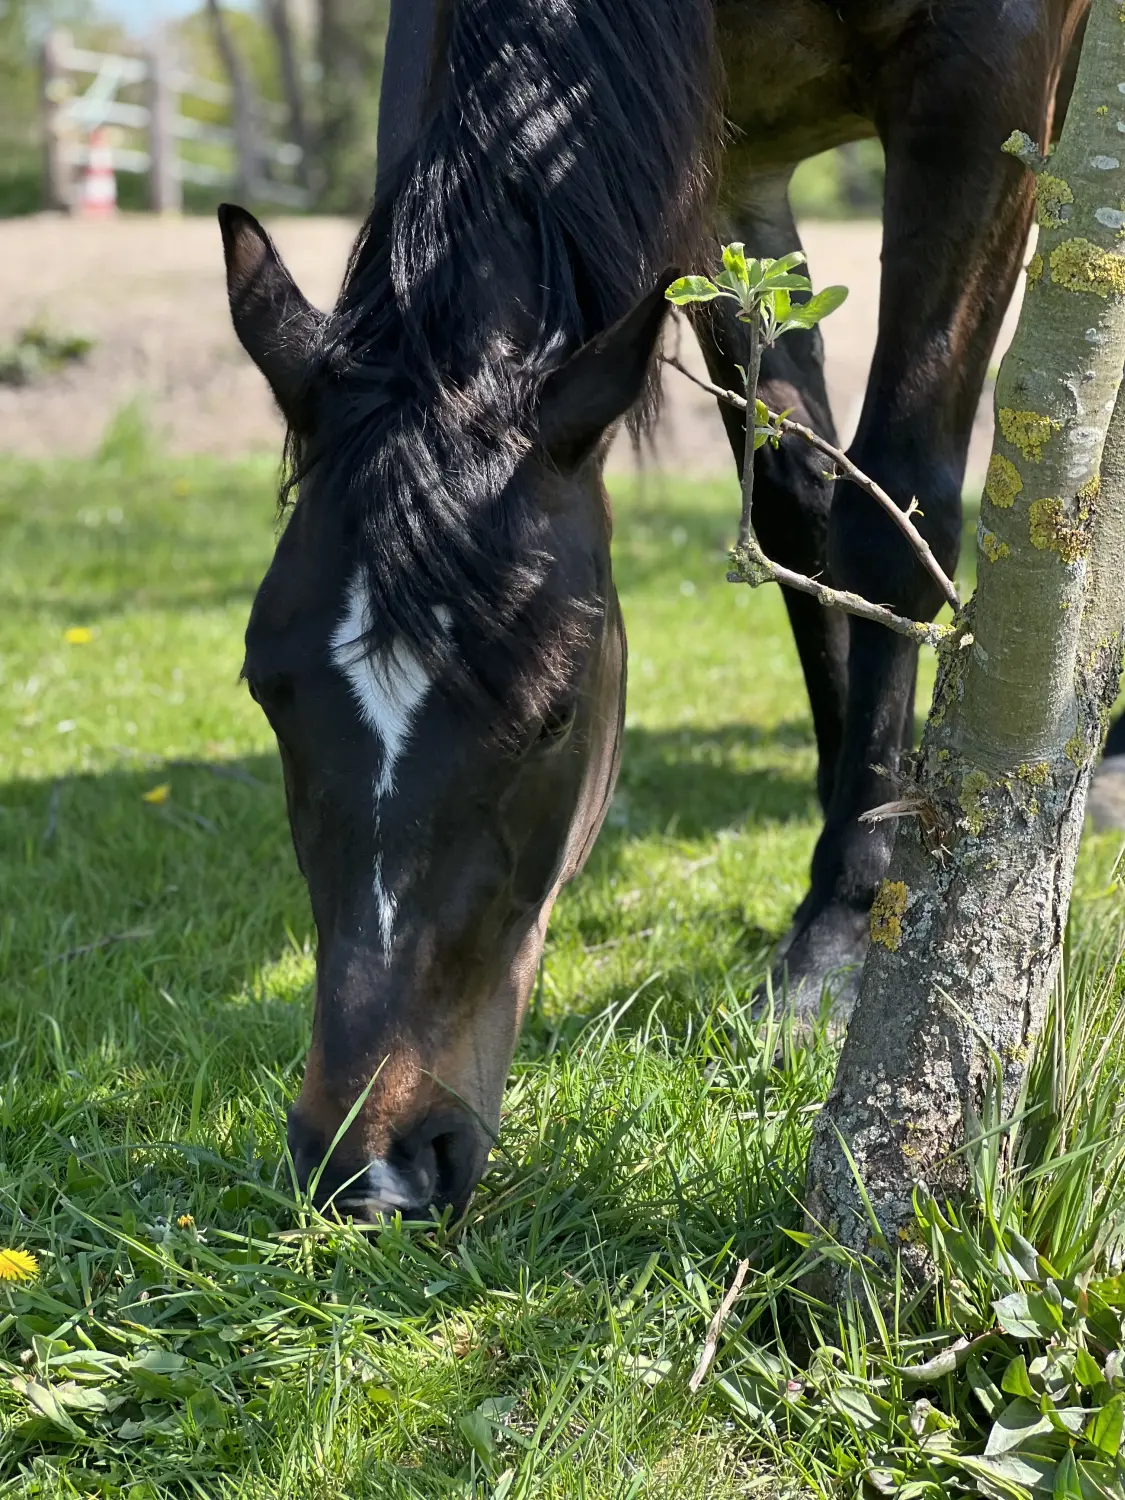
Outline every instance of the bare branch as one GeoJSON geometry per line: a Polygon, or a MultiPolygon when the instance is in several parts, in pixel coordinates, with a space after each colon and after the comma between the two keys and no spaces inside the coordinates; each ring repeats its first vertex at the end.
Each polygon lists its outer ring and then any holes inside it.
{"type": "Polygon", "coordinates": [[[709,1326],[704,1346],[697,1364],[689,1381],[689,1389],[693,1394],[697,1393],[717,1353],[719,1336],[740,1293],[749,1268],[749,1260],[744,1259],[739,1262],[734,1279],[722,1302],[713,1317],[709,1326]]]}
{"type": "MultiPolygon", "coordinates": [[[[916,498],[904,510],[874,481],[856,466],[843,452],[803,424],[769,410],[769,422],[782,434],[794,434],[829,457],[846,477],[863,489],[878,503],[904,535],[954,611],[960,610],[961,602],[955,586],[942,569],[927,542],[909,518],[919,510],[916,498]]],[[[691,371],[675,356],[665,356],[663,362],[721,401],[746,411],[747,403],[743,396],[702,379],[691,371]]],[[[740,543],[745,539],[740,528],[740,543]]],[[[836,607],[849,608],[841,603],[836,607]]],[[[852,614],[861,612],[849,609],[852,614]]]]}
{"type": "Polygon", "coordinates": [[[898,615],[885,606],[875,604],[854,593],[835,589],[805,575],[795,572],[767,558],[753,535],[745,546],[735,548],[732,553],[734,568],[727,576],[730,582],[743,582],[755,587],[767,582],[774,582],[815,598],[826,607],[839,609],[847,613],[882,625],[918,644],[927,644],[937,649],[953,629],[949,626],[917,621],[898,615]]]}
{"type": "MultiPolygon", "coordinates": [[[[742,481],[742,506],[738,536],[738,547],[746,546],[753,539],[752,506],[755,468],[751,452],[743,466],[742,481]]],[[[758,316],[756,314],[747,327],[749,349],[746,370],[748,392],[756,393],[760,373],[762,350],[758,316]]],[[[752,448],[753,436],[748,432],[747,436],[752,448]]]]}
{"type": "Polygon", "coordinates": [[[259,111],[254,85],[244,64],[224,12],[218,0],[205,0],[213,42],[223,64],[233,96],[233,120],[240,187],[252,199],[259,194],[263,177],[263,161],[259,136],[259,111]]]}

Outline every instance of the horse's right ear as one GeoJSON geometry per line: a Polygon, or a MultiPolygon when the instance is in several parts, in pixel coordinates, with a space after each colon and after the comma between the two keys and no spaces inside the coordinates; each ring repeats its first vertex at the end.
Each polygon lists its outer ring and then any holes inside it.
{"type": "Polygon", "coordinates": [[[241,343],[266,378],[286,420],[294,426],[302,426],[300,406],[308,374],[310,351],[324,316],[307,301],[294,282],[269,235],[253,215],[236,205],[224,204],[217,209],[226,263],[228,293],[233,325],[241,343]]]}
{"type": "Polygon", "coordinates": [[[662,274],[651,292],[614,325],[585,344],[545,381],[539,409],[539,437],[541,449],[556,468],[563,473],[573,472],[592,454],[608,429],[628,412],[640,399],[669,307],[664,293],[679,274],[671,268],[662,274]]]}

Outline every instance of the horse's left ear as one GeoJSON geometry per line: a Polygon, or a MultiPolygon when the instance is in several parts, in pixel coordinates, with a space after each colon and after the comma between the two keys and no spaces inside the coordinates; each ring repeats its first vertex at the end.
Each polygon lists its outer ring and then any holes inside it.
{"type": "Polygon", "coordinates": [[[286,420],[292,425],[301,426],[301,398],[306,386],[311,346],[324,316],[310,304],[297,287],[267,232],[253,215],[238,206],[223,203],[218,211],[226,265],[228,293],[233,323],[240,342],[266,378],[286,420]]]}
{"type": "Polygon", "coordinates": [[[671,269],[662,274],[654,290],[623,318],[581,348],[545,382],[539,410],[539,439],[542,450],[561,473],[573,472],[589,457],[608,428],[630,410],[640,398],[669,306],[664,293],[679,274],[671,269]]]}

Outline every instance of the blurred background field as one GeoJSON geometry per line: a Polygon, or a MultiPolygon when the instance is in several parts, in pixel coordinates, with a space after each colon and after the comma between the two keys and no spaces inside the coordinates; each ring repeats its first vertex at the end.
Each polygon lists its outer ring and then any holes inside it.
{"type": "MultiPolygon", "coordinates": [[[[224,456],[277,451],[282,433],[267,393],[236,343],[227,318],[214,206],[228,196],[264,213],[305,291],[322,306],[331,303],[374,180],[374,147],[387,0],[355,5],[333,0],[226,0],[222,5],[126,0],[10,0],[0,12],[0,346],[0,450],[31,457],[91,455],[116,411],[138,401],[156,440],[172,453],[224,456]],[[182,170],[197,178],[182,183],[183,217],[146,213],[150,178],[129,170],[116,172],[119,212],[107,221],[43,210],[58,196],[80,196],[85,134],[101,97],[121,104],[127,120],[145,112],[144,84],[114,85],[114,74],[69,73],[50,82],[59,110],[79,112],[60,130],[63,154],[75,156],[59,183],[45,168],[44,46],[65,31],[70,47],[143,65],[156,37],[198,94],[177,94],[185,135],[177,147],[182,170]],[[43,354],[47,346],[80,350],[67,358],[43,354]]],[[[791,192],[816,283],[844,282],[852,297],[825,327],[830,392],[840,435],[847,442],[858,420],[874,338],[878,298],[882,155],[878,142],[866,141],[818,157],[799,167],[791,192]]],[[[726,475],[729,453],[713,401],[675,375],[668,376],[662,425],[644,463],[668,473],[726,475]]],[[[991,434],[990,388],[981,406],[969,467],[970,486],[980,483],[991,434]]],[[[125,163],[144,156],[145,129],[112,122],[106,140],[125,163]]],[[[617,470],[635,471],[637,455],[623,442],[613,460],[617,470]]],[[[683,356],[700,371],[694,340],[684,331],[683,356]]]]}
{"type": "MultiPolygon", "coordinates": [[[[367,202],[388,0],[349,5],[330,0],[226,0],[221,12],[258,110],[285,125],[308,159],[298,165],[298,178],[308,189],[310,211],[359,214],[367,202]]],[[[163,27],[183,66],[218,85],[230,84],[230,70],[215,39],[214,19],[206,7],[183,0],[7,0],[0,12],[0,217],[34,212],[44,206],[43,157],[42,46],[52,28],[65,27],[78,47],[140,56],[158,26],[163,27]]],[[[881,206],[882,153],[876,142],[861,142],[815,158],[798,169],[792,194],[798,216],[820,218],[877,217],[881,206]]],[[[118,189],[124,208],[139,209],[146,203],[143,179],[123,173],[118,189]]],[[[186,207],[193,212],[210,211],[220,194],[189,188],[186,207]]],[[[197,105],[193,113],[212,124],[230,123],[230,107],[197,105]]],[[[131,143],[133,132],[118,129],[121,144],[131,143]]]]}

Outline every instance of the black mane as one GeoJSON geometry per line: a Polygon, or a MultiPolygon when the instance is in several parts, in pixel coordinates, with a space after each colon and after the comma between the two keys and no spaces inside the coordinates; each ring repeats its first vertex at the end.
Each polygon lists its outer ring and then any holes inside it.
{"type": "Polygon", "coordinates": [[[689,264],[701,236],[715,87],[711,0],[456,0],[441,101],[434,119],[361,230],[339,301],[323,332],[312,382],[314,436],[290,435],[291,470],[346,507],[347,530],[374,602],[370,647],[379,651],[403,635],[431,663],[446,645],[435,607],[452,609],[460,659],[492,688],[540,708],[556,692],[582,621],[553,594],[540,517],[509,482],[532,440],[537,397],[544,378],[566,355],[631,309],[669,263],[689,264]]]}

